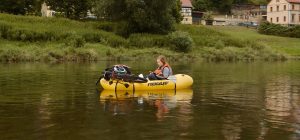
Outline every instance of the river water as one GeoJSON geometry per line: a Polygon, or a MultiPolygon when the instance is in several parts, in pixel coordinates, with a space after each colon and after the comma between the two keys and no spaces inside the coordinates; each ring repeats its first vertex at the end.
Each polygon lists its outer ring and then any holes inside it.
{"type": "Polygon", "coordinates": [[[34,63],[0,64],[0,140],[21,139],[70,139],[74,140],[93,139],[120,139],[124,140],[141,139],[180,139],[207,139],[234,140],[238,139],[261,140],[300,140],[300,61],[274,62],[257,62],[249,63],[241,62],[237,63],[173,62],[171,64],[175,73],[182,73],[190,75],[194,78],[194,84],[192,89],[180,90],[134,92],[113,92],[103,90],[94,85],[103,69],[117,63],[122,63],[131,66],[134,73],[145,73],[156,68],[155,62],[135,62],[131,61],[119,62],[103,62],[93,63],[70,63],[56,64],[34,63]]]}

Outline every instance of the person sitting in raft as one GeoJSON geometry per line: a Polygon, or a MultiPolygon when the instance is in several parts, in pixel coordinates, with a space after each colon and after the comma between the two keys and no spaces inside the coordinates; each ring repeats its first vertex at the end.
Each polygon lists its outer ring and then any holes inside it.
{"type": "Polygon", "coordinates": [[[167,62],[165,56],[161,55],[157,58],[157,60],[158,68],[153,72],[151,72],[148,76],[149,80],[162,80],[166,79],[170,76],[172,75],[172,69],[168,63],[167,62]]]}

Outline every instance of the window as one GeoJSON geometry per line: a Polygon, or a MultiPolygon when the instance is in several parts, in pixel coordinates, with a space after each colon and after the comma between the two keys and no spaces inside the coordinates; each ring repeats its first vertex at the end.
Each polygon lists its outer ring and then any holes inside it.
{"type": "Polygon", "coordinates": [[[295,5],[293,3],[292,7],[292,10],[295,10],[295,5]]]}
{"type": "Polygon", "coordinates": [[[270,22],[273,23],[273,18],[270,18],[270,22]]]}
{"type": "Polygon", "coordinates": [[[291,18],[292,22],[295,22],[295,14],[292,14],[292,20],[291,18]]]}
{"type": "Polygon", "coordinates": [[[192,10],[189,8],[182,8],[182,10],[181,11],[184,16],[191,16],[192,10]]]}
{"type": "Polygon", "coordinates": [[[279,11],[279,6],[277,6],[277,11],[279,11]]]}
{"type": "Polygon", "coordinates": [[[300,13],[299,15],[299,23],[300,21],[300,13]]]}
{"type": "Polygon", "coordinates": [[[286,9],[286,5],[284,5],[284,12],[286,9]]]}
{"type": "Polygon", "coordinates": [[[276,20],[276,22],[279,22],[279,17],[277,17],[276,20]]]}
{"type": "Polygon", "coordinates": [[[272,12],[273,11],[273,7],[270,7],[270,11],[272,12]]]}
{"type": "Polygon", "coordinates": [[[284,16],[284,22],[286,22],[286,16],[284,16]]]}
{"type": "Polygon", "coordinates": [[[276,2],[279,2],[279,0],[276,0],[276,2]]]}

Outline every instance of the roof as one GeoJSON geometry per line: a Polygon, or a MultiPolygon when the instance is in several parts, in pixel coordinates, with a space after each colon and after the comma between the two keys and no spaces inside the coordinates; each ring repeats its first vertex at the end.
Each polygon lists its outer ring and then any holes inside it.
{"type": "MultiPolygon", "coordinates": [[[[182,6],[183,7],[193,7],[191,1],[189,0],[181,0],[182,6]]],[[[298,1],[299,1],[300,0],[298,0],[298,1]]]]}
{"type": "Polygon", "coordinates": [[[292,3],[300,3],[300,0],[287,0],[287,2],[292,3]]]}

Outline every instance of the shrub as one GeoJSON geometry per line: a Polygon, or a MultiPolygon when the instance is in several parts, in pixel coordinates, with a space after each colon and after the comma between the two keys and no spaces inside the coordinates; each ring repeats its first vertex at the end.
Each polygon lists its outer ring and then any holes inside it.
{"type": "Polygon", "coordinates": [[[82,36],[77,35],[73,35],[71,36],[66,40],[65,45],[67,46],[71,46],[76,48],[80,48],[85,46],[85,42],[84,38],[80,37],[82,36]]]}
{"type": "Polygon", "coordinates": [[[168,45],[167,38],[161,35],[145,34],[137,33],[139,34],[131,34],[128,39],[129,43],[129,45],[134,47],[141,48],[147,48],[156,46],[159,47],[163,47],[168,45]]]}
{"type": "Polygon", "coordinates": [[[259,43],[252,41],[249,40],[245,41],[246,46],[251,48],[255,50],[261,50],[265,48],[265,46],[259,43]]]}
{"type": "Polygon", "coordinates": [[[168,38],[172,47],[175,51],[182,52],[189,52],[191,50],[193,42],[192,38],[191,38],[187,32],[177,31],[175,32],[174,32],[168,35],[168,38]]]}
{"type": "Polygon", "coordinates": [[[296,26],[294,26],[290,28],[290,32],[288,32],[288,36],[291,37],[293,37],[300,38],[300,26],[298,25],[296,26]]]}
{"type": "Polygon", "coordinates": [[[88,42],[102,42],[103,40],[103,38],[101,34],[99,33],[87,33],[83,35],[83,38],[88,42]]]}
{"type": "Polygon", "coordinates": [[[0,21],[0,37],[5,38],[3,39],[7,39],[9,33],[12,28],[13,27],[4,23],[1,23],[0,21]]]}
{"type": "Polygon", "coordinates": [[[120,23],[116,25],[116,31],[115,32],[116,34],[127,38],[128,36],[129,38],[130,33],[131,33],[129,25],[127,22],[118,22],[120,23]]]}
{"type": "Polygon", "coordinates": [[[235,47],[242,48],[246,47],[246,42],[240,39],[226,38],[223,37],[223,40],[225,44],[225,46],[231,46],[235,47]]]}
{"type": "Polygon", "coordinates": [[[209,11],[205,13],[204,14],[202,19],[207,20],[214,20],[213,13],[212,11],[209,11]]]}
{"type": "Polygon", "coordinates": [[[278,25],[280,24],[275,24],[267,22],[263,22],[263,24],[262,22],[258,29],[259,33],[270,35],[282,36],[287,37],[291,37],[300,38],[300,26],[298,25],[289,27],[278,25]]]}
{"type": "Polygon", "coordinates": [[[0,23],[0,33],[2,38],[11,40],[15,40],[20,41],[18,40],[25,41],[29,41],[33,42],[38,41],[47,41],[58,40],[60,39],[59,34],[56,34],[52,32],[38,32],[33,30],[23,29],[17,29],[13,28],[10,26],[5,25],[0,23]]]}
{"type": "Polygon", "coordinates": [[[111,50],[112,49],[108,49],[106,52],[106,56],[112,56],[113,54],[111,50]]]}
{"type": "Polygon", "coordinates": [[[120,36],[116,35],[113,33],[111,33],[103,31],[100,31],[92,33],[87,33],[83,35],[84,40],[88,42],[101,42],[102,44],[106,44],[112,47],[118,47],[122,46],[126,47],[128,44],[126,39],[120,36]]]}
{"type": "Polygon", "coordinates": [[[111,46],[112,47],[122,47],[120,46],[127,47],[128,45],[128,44],[127,40],[122,37],[114,35],[109,35],[111,36],[107,36],[105,37],[107,44],[111,46]]]}
{"type": "Polygon", "coordinates": [[[214,47],[217,49],[223,49],[225,46],[224,42],[220,40],[219,40],[215,43],[214,47]]]}
{"type": "Polygon", "coordinates": [[[98,25],[96,25],[96,28],[102,30],[109,32],[115,32],[116,28],[116,24],[111,22],[105,22],[107,21],[98,23],[98,25]]]}
{"type": "Polygon", "coordinates": [[[93,61],[97,60],[97,53],[92,49],[87,49],[89,50],[83,49],[79,49],[78,51],[77,49],[75,56],[76,54],[76,58],[80,60],[89,61],[93,60],[93,61]]]}

